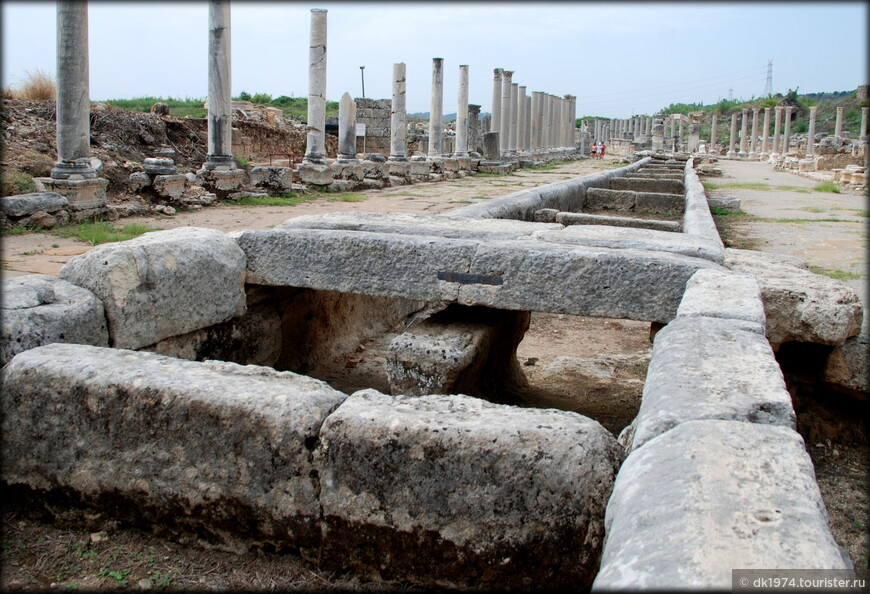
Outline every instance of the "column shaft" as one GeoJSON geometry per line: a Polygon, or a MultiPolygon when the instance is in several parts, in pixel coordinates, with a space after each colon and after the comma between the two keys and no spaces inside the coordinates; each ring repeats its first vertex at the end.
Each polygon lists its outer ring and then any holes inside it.
{"type": "Polygon", "coordinates": [[[397,62],[393,67],[393,77],[391,111],[391,148],[390,161],[407,161],[406,146],[407,131],[406,114],[406,64],[397,62]]]}
{"type": "Polygon", "coordinates": [[[311,9],[309,60],[307,144],[304,160],[313,163],[326,163],[325,130],[327,64],[327,11],[323,9],[311,9]]]}
{"type": "Polygon", "coordinates": [[[469,75],[468,65],[459,65],[459,78],[458,101],[456,121],[456,143],[454,156],[460,157],[464,157],[468,156],[468,73],[469,75]]]}

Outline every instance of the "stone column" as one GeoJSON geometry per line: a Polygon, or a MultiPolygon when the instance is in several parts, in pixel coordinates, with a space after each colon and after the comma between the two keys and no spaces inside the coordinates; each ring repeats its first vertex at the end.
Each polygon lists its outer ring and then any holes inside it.
{"type": "Polygon", "coordinates": [[[356,105],[349,93],[345,92],[340,99],[339,108],[339,142],[337,160],[341,162],[356,162],[356,136],[355,132],[356,116],[356,105]]]}
{"type": "Polygon", "coordinates": [[[769,157],[768,148],[770,132],[770,118],[771,108],[767,106],[764,111],[764,117],[762,129],[762,136],[761,159],[765,160],[769,157]]]}
{"type": "Polygon", "coordinates": [[[569,115],[569,145],[572,149],[576,149],[576,103],[577,97],[570,94],[569,115]]]}
{"type": "Polygon", "coordinates": [[[736,156],[735,148],[737,132],[737,114],[736,112],[732,114],[730,132],[729,148],[725,156],[732,157],[736,156]]]}
{"type": "Polygon", "coordinates": [[[664,152],[664,128],[663,117],[661,114],[657,114],[654,118],[653,132],[651,148],[656,152],[664,152]]]}
{"type": "Polygon", "coordinates": [[[687,150],[691,153],[697,151],[700,140],[700,122],[692,120],[689,126],[689,137],[687,150]]]}
{"type": "Polygon", "coordinates": [[[742,109],[742,113],[740,134],[740,140],[738,156],[745,157],[747,154],[747,125],[748,109],[742,109]]]}
{"type": "Polygon", "coordinates": [[[835,128],[834,136],[838,137],[838,138],[842,137],[843,118],[844,112],[844,107],[837,107],[836,113],[835,128]]]}
{"type": "Polygon", "coordinates": [[[675,137],[676,128],[676,124],[675,120],[672,115],[670,118],[670,135],[672,138],[675,137]]]}
{"type": "Polygon", "coordinates": [[[503,71],[500,67],[493,70],[494,75],[493,82],[492,104],[491,125],[491,132],[499,132],[499,143],[502,144],[500,127],[501,123],[501,107],[502,85],[502,75],[503,71]]]}
{"type": "Polygon", "coordinates": [[[303,160],[307,163],[326,164],[325,129],[327,67],[327,9],[311,9],[309,60],[309,67],[307,125],[308,130],[306,148],[306,153],[303,160]]]}
{"type": "Polygon", "coordinates": [[[682,116],[680,116],[678,127],[678,138],[680,143],[682,143],[682,140],[684,136],[684,121],[682,116]]]}
{"type": "Polygon", "coordinates": [[[749,157],[753,159],[757,158],[757,125],[758,117],[760,109],[757,107],[753,108],[753,113],[751,131],[750,146],[749,157]]]}
{"type": "Polygon", "coordinates": [[[814,155],[814,144],[815,130],[817,106],[810,106],[810,114],[807,137],[807,142],[805,156],[806,159],[812,159],[814,155]]]}
{"type": "Polygon", "coordinates": [[[793,107],[789,106],[785,110],[784,135],[783,140],[783,146],[780,155],[783,159],[786,157],[790,149],[789,144],[790,137],[791,117],[793,111],[793,107]]]}
{"type": "Polygon", "coordinates": [[[543,147],[544,104],[543,93],[538,91],[533,93],[533,110],[534,114],[533,137],[533,148],[540,151],[543,147]]]}
{"type": "Polygon", "coordinates": [[[527,151],[531,152],[532,148],[531,140],[532,134],[532,120],[533,116],[532,109],[532,97],[527,95],[525,108],[527,124],[525,130],[524,146],[527,151]]]}
{"type": "Polygon", "coordinates": [[[525,140],[525,130],[527,123],[525,110],[526,86],[518,86],[518,91],[517,107],[518,111],[517,118],[517,136],[516,147],[518,151],[525,150],[524,142],[525,140]]]}
{"type": "Polygon", "coordinates": [[[468,151],[468,65],[459,65],[459,78],[458,103],[456,121],[456,143],[455,150],[453,154],[454,157],[468,157],[468,151]]]}
{"type": "Polygon", "coordinates": [[[770,159],[773,160],[779,156],[780,146],[780,132],[782,117],[782,106],[777,105],[774,109],[775,110],[774,125],[774,132],[773,145],[770,154],[770,159]]]}
{"type": "Polygon", "coordinates": [[[710,151],[716,153],[717,153],[717,132],[718,118],[717,114],[712,114],[711,130],[710,151]]]}
{"type": "Polygon", "coordinates": [[[89,60],[87,3],[82,0],[57,2],[57,17],[56,46],[57,60],[56,135],[58,160],[51,172],[51,179],[94,179],[98,176],[91,164],[90,137],[89,60]]]}
{"type": "Polygon", "coordinates": [[[431,102],[429,124],[429,143],[428,154],[429,158],[439,158],[442,156],[443,136],[443,58],[433,58],[431,98],[431,102]]]}
{"type": "Polygon", "coordinates": [[[510,139],[508,147],[511,155],[517,155],[518,125],[518,83],[512,83],[511,88],[510,103],[511,103],[510,126],[510,139]]]}
{"type": "Polygon", "coordinates": [[[860,134],[859,138],[863,139],[863,138],[867,136],[867,131],[868,111],[869,107],[862,107],[862,114],[861,121],[860,134]]]}
{"type": "Polygon", "coordinates": [[[481,134],[481,123],[480,112],[481,106],[477,104],[469,104],[467,116],[468,124],[468,144],[469,156],[476,158],[480,156],[478,148],[482,149],[481,134]]]}
{"type": "Polygon", "coordinates": [[[511,100],[511,82],[513,71],[502,70],[502,99],[501,104],[502,108],[501,121],[499,128],[501,138],[500,143],[503,154],[508,154],[510,146],[510,132],[511,110],[512,101],[511,100]]]}
{"type": "Polygon", "coordinates": [[[406,64],[396,62],[393,66],[393,78],[391,112],[391,150],[389,160],[394,161],[407,161],[406,146],[407,130],[406,117],[406,64]]]}
{"type": "Polygon", "coordinates": [[[208,87],[208,152],[207,159],[203,166],[206,171],[220,167],[230,169],[236,168],[232,155],[231,85],[231,51],[230,4],[228,0],[210,0],[209,5],[208,87]]]}

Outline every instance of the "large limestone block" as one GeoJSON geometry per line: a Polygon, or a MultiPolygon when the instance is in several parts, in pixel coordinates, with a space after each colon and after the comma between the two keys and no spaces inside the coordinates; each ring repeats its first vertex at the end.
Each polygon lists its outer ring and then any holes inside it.
{"type": "Polygon", "coordinates": [[[110,499],[113,506],[100,508],[103,513],[130,515],[118,519],[180,525],[215,544],[230,547],[259,542],[306,547],[319,542],[318,480],[312,452],[323,420],[347,397],[318,380],[268,368],[221,362],[192,362],[150,353],[76,345],[53,344],[21,353],[2,370],[2,451],[16,453],[2,458],[2,479],[11,485],[22,484],[33,489],[71,491],[88,506],[110,499]]]}
{"type": "Polygon", "coordinates": [[[835,347],[829,355],[824,369],[823,380],[840,389],[866,400],[870,395],[870,367],[867,356],[870,351],[870,340],[866,331],[850,338],[842,345],[835,347]]]}
{"type": "Polygon", "coordinates": [[[649,178],[638,178],[616,177],[611,180],[611,189],[616,190],[632,190],[638,192],[648,192],[672,194],[684,194],[684,182],[680,180],[659,179],[649,178]]]}
{"type": "Polygon", "coordinates": [[[109,338],[103,304],[94,294],[87,290],[53,276],[36,274],[4,279],[2,285],[2,335],[0,345],[0,368],[19,352],[55,342],[88,344],[107,347],[109,338]]]}
{"type": "Polygon", "coordinates": [[[36,192],[31,193],[0,197],[0,212],[8,216],[19,217],[30,215],[39,211],[50,212],[54,212],[68,207],[68,199],[64,196],[55,192],[36,192]]]}
{"type": "Polygon", "coordinates": [[[326,531],[322,560],[340,567],[350,566],[386,578],[450,587],[527,588],[544,583],[553,588],[587,588],[598,567],[604,509],[621,455],[613,437],[596,422],[575,413],[497,405],[466,396],[389,397],[370,389],[353,394],[328,418],[321,433],[319,456],[322,481],[321,500],[326,531]]]}
{"type": "Polygon", "coordinates": [[[650,192],[637,192],[636,198],[635,211],[639,213],[652,214],[660,214],[676,216],[683,215],[685,208],[685,200],[683,194],[673,194],[650,192]]]}
{"type": "Polygon", "coordinates": [[[863,316],[862,304],[859,297],[851,287],[828,277],[812,273],[788,259],[748,250],[725,249],[725,265],[733,270],[755,275],[760,286],[766,319],[766,335],[775,350],[784,342],[792,341],[836,345],[842,344],[850,337],[859,333],[863,316]]]}
{"type": "Polygon", "coordinates": [[[473,240],[526,238],[539,231],[556,231],[563,228],[562,224],[546,223],[536,223],[503,219],[478,220],[465,217],[444,216],[409,213],[336,212],[319,215],[305,215],[289,219],[275,229],[325,229],[403,234],[417,236],[430,236],[473,240]]]}
{"type": "Polygon", "coordinates": [[[702,317],[740,320],[758,325],[758,332],[764,333],[765,317],[760,288],[754,275],[726,271],[700,270],[692,276],[686,286],[686,290],[677,312],[678,317],[702,317]]]}
{"type": "Polygon", "coordinates": [[[681,317],[671,322],[656,334],[651,361],[644,386],[641,406],[637,416],[631,449],[637,449],[650,440],[680,424],[697,419],[723,419],[795,427],[795,415],[782,374],[769,344],[751,323],[748,328],[746,322],[697,317],[681,317]]]}
{"type": "Polygon", "coordinates": [[[104,302],[112,347],[135,349],[153,344],[165,338],[183,334],[225,321],[245,312],[245,256],[235,241],[217,230],[190,227],[148,233],[128,241],[102,245],[70,260],[60,271],[60,277],[95,293],[104,302]]]}
{"type": "Polygon", "coordinates": [[[313,163],[302,163],[297,167],[297,172],[303,184],[309,184],[321,186],[327,186],[332,183],[335,176],[335,173],[330,165],[313,163]]]}
{"type": "Polygon", "coordinates": [[[629,212],[634,211],[636,202],[636,198],[637,192],[630,190],[616,190],[604,188],[590,188],[586,194],[586,200],[584,206],[584,210],[589,211],[606,211],[629,212]]]}
{"type": "MultiPolygon", "coordinates": [[[[554,221],[566,226],[577,225],[605,225],[619,227],[645,228],[676,233],[680,233],[682,228],[680,222],[648,219],[640,219],[632,217],[625,217],[589,214],[568,212],[559,212],[554,214],[554,221]]],[[[538,213],[544,212],[549,212],[545,210],[538,213]]]]}
{"type": "Polygon", "coordinates": [[[799,433],[784,427],[719,420],[686,421],[631,453],[622,464],[606,513],[607,536],[601,567],[591,590],[731,590],[732,569],[851,569],[851,562],[830,535],[826,512],[815,478],[813,466],[799,433]]]}
{"type": "Polygon", "coordinates": [[[293,178],[294,172],[293,167],[261,166],[252,168],[250,174],[251,182],[252,186],[265,188],[280,193],[290,191],[293,186],[293,178]]]}

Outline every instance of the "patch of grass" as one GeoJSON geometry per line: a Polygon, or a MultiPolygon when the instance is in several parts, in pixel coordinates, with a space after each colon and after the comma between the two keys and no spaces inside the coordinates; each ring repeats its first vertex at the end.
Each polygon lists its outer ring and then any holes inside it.
{"type": "Polygon", "coordinates": [[[824,212],[825,209],[823,209],[819,207],[804,207],[800,209],[808,212],[820,213],[824,212]]]}
{"type": "Polygon", "coordinates": [[[361,202],[367,200],[367,196],[362,194],[343,194],[329,198],[329,202],[334,202],[338,201],[345,202],[361,202]]]}
{"type": "Polygon", "coordinates": [[[826,276],[838,280],[855,280],[861,278],[861,274],[821,266],[811,265],[810,269],[813,273],[826,276]]]}
{"type": "Polygon", "coordinates": [[[105,243],[129,240],[151,231],[160,230],[140,224],[131,224],[118,227],[104,221],[93,222],[82,223],[73,227],[67,227],[54,230],[55,234],[65,238],[73,238],[88,244],[95,245],[105,243]]]}
{"type": "Polygon", "coordinates": [[[747,213],[719,206],[710,206],[710,210],[711,214],[715,216],[732,217],[746,217],[750,216],[747,213]]]}
{"type": "Polygon", "coordinates": [[[170,115],[176,117],[187,117],[203,119],[207,117],[207,110],[203,107],[204,103],[204,99],[200,98],[195,98],[175,99],[171,97],[166,98],[149,96],[147,97],[137,97],[129,99],[113,99],[105,102],[109,107],[130,111],[149,113],[152,105],[159,102],[166,103],[170,107],[170,115]]]}
{"type": "Polygon", "coordinates": [[[44,231],[40,228],[28,228],[28,227],[19,225],[0,231],[0,235],[6,235],[10,236],[21,235],[29,233],[39,232],[44,231]]]}
{"type": "Polygon", "coordinates": [[[301,203],[311,201],[316,199],[320,196],[317,194],[312,194],[298,195],[290,193],[276,196],[260,197],[242,197],[232,203],[244,206],[295,206],[301,203]]]}
{"type": "Polygon", "coordinates": [[[10,196],[36,192],[36,187],[35,183],[30,175],[17,171],[5,171],[2,175],[2,184],[0,184],[0,195],[5,196],[10,196]]]}
{"type": "Polygon", "coordinates": [[[870,211],[861,209],[862,210],[855,210],[855,216],[863,217],[867,217],[870,216],[870,211]]]}
{"type": "Polygon", "coordinates": [[[819,192],[840,193],[840,188],[833,182],[829,181],[827,182],[823,182],[814,186],[813,190],[819,192]]]}
{"type": "Polygon", "coordinates": [[[250,162],[246,159],[242,157],[233,157],[233,159],[237,166],[241,168],[247,168],[250,166],[250,162]]]}

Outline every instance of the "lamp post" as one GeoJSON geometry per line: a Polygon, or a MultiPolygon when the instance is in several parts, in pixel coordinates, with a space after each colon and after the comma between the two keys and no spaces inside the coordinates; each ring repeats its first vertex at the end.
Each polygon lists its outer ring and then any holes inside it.
{"type": "Polygon", "coordinates": [[[364,72],[365,66],[360,66],[361,73],[362,91],[362,98],[365,98],[364,76],[364,72]]]}

